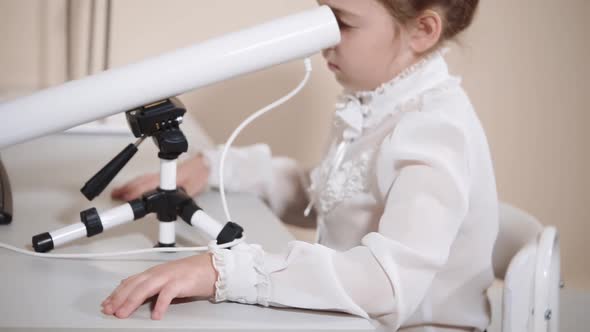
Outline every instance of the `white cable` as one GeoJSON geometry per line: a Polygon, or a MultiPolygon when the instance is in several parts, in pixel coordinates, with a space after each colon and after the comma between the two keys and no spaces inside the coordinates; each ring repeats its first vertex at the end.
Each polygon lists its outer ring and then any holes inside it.
{"type": "MultiPolygon", "coordinates": [[[[191,247],[180,247],[158,248],[141,249],[137,250],[116,252],[104,253],[67,254],[39,253],[23,249],[7,244],[0,242],[0,248],[4,248],[15,252],[32,256],[39,257],[59,259],[91,259],[108,257],[125,256],[157,252],[180,252],[207,251],[211,248],[209,246],[191,247]]],[[[215,244],[218,248],[223,249],[235,246],[244,241],[245,236],[244,236],[231,242],[223,244],[218,246],[215,244]]]]}
{"type": "Polygon", "coordinates": [[[226,143],[223,150],[220,162],[220,166],[219,179],[221,199],[226,218],[229,221],[233,221],[228,208],[225,192],[224,181],[224,170],[226,155],[231,145],[241,131],[254,120],[287,101],[297,94],[306,84],[310,77],[312,69],[311,60],[307,57],[304,61],[306,71],[305,76],[298,86],[288,94],[269,105],[257,111],[241,123],[234,131],[226,143]]]}

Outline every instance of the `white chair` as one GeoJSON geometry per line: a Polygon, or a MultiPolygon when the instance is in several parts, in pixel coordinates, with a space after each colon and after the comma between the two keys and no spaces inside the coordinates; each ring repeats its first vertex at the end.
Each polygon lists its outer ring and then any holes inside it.
{"type": "Polygon", "coordinates": [[[521,210],[504,203],[500,203],[499,212],[499,232],[493,254],[493,265],[496,278],[504,280],[504,285],[502,299],[502,332],[557,332],[559,327],[559,290],[561,285],[560,276],[560,257],[558,235],[556,227],[543,227],[538,220],[521,210]]]}

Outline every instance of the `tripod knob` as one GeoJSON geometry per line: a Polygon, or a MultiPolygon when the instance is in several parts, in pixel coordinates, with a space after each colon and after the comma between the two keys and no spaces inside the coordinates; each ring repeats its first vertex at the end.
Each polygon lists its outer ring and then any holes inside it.
{"type": "Polygon", "coordinates": [[[81,191],[88,200],[92,200],[102,192],[106,187],[135,154],[139,150],[135,144],[130,144],[111,161],[106,165],[84,185],[81,191]]]}

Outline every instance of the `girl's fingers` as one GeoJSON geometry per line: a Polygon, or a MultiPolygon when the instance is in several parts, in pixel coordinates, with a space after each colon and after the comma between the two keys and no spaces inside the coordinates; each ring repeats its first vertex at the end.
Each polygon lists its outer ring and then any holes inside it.
{"type": "Polygon", "coordinates": [[[169,306],[173,299],[177,297],[179,294],[178,288],[173,285],[169,285],[164,287],[158,296],[158,298],[154,310],[152,314],[152,319],[157,320],[162,319],[169,306]]]}
{"type": "Polygon", "coordinates": [[[124,194],[128,191],[128,185],[123,185],[125,186],[118,187],[114,189],[111,193],[111,197],[114,199],[121,199],[124,194]]]}
{"type": "Polygon", "coordinates": [[[129,201],[140,198],[143,194],[147,192],[156,188],[158,186],[154,186],[150,184],[143,184],[145,185],[138,186],[134,188],[122,195],[122,199],[125,201],[129,201]]]}
{"type": "Polygon", "coordinates": [[[118,318],[127,318],[141,305],[149,298],[159,293],[166,284],[168,279],[162,278],[151,278],[145,280],[136,287],[134,289],[127,297],[125,301],[115,313],[118,318]]]}
{"type": "Polygon", "coordinates": [[[120,285],[116,288],[110,296],[110,300],[103,309],[103,313],[110,315],[114,314],[126,300],[130,293],[136,288],[138,284],[142,283],[146,278],[145,274],[141,274],[129,278],[122,281],[120,285]]]}
{"type": "Polygon", "coordinates": [[[115,188],[112,192],[111,195],[113,199],[118,199],[127,201],[138,198],[145,192],[152,189],[156,188],[158,184],[158,174],[150,174],[148,175],[140,176],[120,187],[115,188]]]}
{"type": "Polygon", "coordinates": [[[144,189],[140,188],[133,188],[133,189],[127,192],[123,195],[122,194],[122,199],[125,201],[130,201],[136,199],[142,195],[144,191],[144,189]]]}
{"type": "Polygon", "coordinates": [[[101,307],[102,305],[103,307],[108,303],[110,302],[111,297],[110,295],[101,303],[101,307]]]}

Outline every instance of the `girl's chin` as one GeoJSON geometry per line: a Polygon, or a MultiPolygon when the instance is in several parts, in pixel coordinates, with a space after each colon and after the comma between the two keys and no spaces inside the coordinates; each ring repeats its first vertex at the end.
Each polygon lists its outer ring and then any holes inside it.
{"type": "Polygon", "coordinates": [[[363,91],[365,90],[359,88],[358,84],[353,84],[355,83],[350,81],[341,71],[338,71],[333,73],[336,80],[345,90],[350,91],[363,91]]]}
{"type": "Polygon", "coordinates": [[[344,85],[348,82],[347,81],[345,77],[342,72],[338,71],[333,73],[335,78],[340,84],[344,85]]]}
{"type": "Polygon", "coordinates": [[[355,91],[358,89],[356,88],[355,88],[354,84],[351,84],[351,82],[347,80],[342,75],[334,74],[335,78],[340,85],[346,90],[351,91],[355,91]]]}

